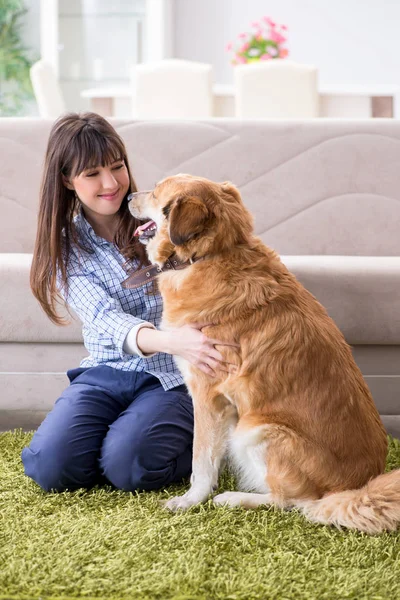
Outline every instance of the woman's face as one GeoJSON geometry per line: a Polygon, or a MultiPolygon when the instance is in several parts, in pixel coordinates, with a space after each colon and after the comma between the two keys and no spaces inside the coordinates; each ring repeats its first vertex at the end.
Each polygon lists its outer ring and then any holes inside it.
{"type": "Polygon", "coordinates": [[[64,182],[69,189],[73,189],[84,207],[85,216],[90,220],[100,223],[115,215],[118,211],[125,196],[130,188],[130,182],[127,168],[123,160],[119,160],[111,164],[103,167],[98,167],[85,170],[77,176],[69,180],[64,182]]]}

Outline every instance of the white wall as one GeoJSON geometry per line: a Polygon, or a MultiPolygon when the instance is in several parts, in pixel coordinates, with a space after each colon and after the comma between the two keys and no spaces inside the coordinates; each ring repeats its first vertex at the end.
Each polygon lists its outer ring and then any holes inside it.
{"type": "Polygon", "coordinates": [[[250,23],[265,15],[280,23],[288,24],[288,46],[292,60],[318,65],[319,69],[319,79],[322,84],[352,83],[357,84],[400,84],[400,0],[302,0],[175,0],[175,57],[213,63],[215,70],[215,80],[220,83],[230,83],[233,79],[233,68],[229,61],[230,57],[224,50],[226,43],[234,40],[240,32],[250,30],[250,23]]]}

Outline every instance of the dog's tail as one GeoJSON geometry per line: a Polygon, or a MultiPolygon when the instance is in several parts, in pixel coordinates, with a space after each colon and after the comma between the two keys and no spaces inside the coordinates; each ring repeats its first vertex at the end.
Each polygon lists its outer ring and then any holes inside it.
{"type": "Polygon", "coordinates": [[[308,519],[315,522],[354,529],[371,534],[376,534],[385,531],[395,531],[400,523],[400,469],[384,474],[370,480],[363,488],[329,494],[318,500],[303,501],[296,504],[308,519]]]}

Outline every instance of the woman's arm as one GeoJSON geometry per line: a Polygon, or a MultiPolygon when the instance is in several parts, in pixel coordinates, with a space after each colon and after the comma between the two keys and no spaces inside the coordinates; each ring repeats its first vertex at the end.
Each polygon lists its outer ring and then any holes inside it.
{"type": "Polygon", "coordinates": [[[136,343],[140,351],[144,354],[152,354],[158,352],[163,352],[181,357],[209,375],[215,375],[220,371],[236,373],[236,365],[225,361],[221,353],[216,349],[214,345],[238,346],[235,344],[231,344],[210,338],[203,334],[201,330],[207,324],[191,324],[165,331],[149,328],[144,326],[137,331],[136,343]]]}
{"type": "Polygon", "coordinates": [[[124,348],[125,339],[130,331],[134,328],[145,324],[149,328],[151,324],[124,311],[119,301],[110,296],[103,283],[95,273],[86,273],[75,266],[70,265],[68,276],[68,294],[61,289],[60,291],[68,305],[74,310],[86,328],[94,334],[102,345],[112,345],[123,360],[127,355],[124,348]]]}

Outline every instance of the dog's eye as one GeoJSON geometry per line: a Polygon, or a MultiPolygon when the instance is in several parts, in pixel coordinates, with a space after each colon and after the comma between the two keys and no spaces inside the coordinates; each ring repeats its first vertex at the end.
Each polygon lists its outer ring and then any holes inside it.
{"type": "Polygon", "coordinates": [[[162,212],[167,219],[171,211],[172,205],[172,201],[167,204],[167,205],[163,207],[162,212]]]}

